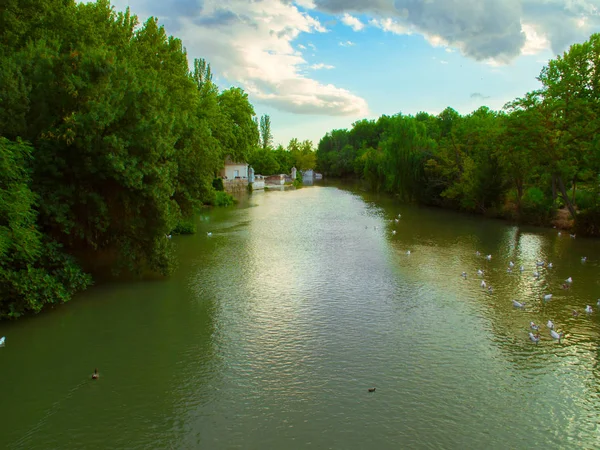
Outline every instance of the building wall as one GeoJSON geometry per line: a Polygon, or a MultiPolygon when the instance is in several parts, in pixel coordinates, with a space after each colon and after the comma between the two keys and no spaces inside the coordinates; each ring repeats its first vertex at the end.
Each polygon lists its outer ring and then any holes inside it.
{"type": "Polygon", "coordinates": [[[285,181],[285,177],[284,173],[279,175],[273,175],[265,177],[265,184],[268,185],[284,185],[285,181]]]}
{"type": "Polygon", "coordinates": [[[248,180],[243,178],[237,179],[223,179],[224,191],[230,194],[245,192],[248,188],[248,180]]]}
{"type": "Polygon", "coordinates": [[[232,180],[236,178],[236,171],[238,171],[238,176],[241,178],[248,178],[248,164],[242,163],[226,163],[224,168],[222,169],[220,174],[223,179],[232,180]]]}
{"type": "Polygon", "coordinates": [[[255,176],[254,180],[252,184],[253,186],[253,190],[257,190],[264,189],[265,185],[264,177],[261,175],[255,175],[255,176]]]}

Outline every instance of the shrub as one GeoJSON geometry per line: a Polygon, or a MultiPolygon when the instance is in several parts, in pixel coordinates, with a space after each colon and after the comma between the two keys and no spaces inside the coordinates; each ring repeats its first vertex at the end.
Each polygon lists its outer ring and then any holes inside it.
{"type": "Polygon", "coordinates": [[[597,208],[592,208],[579,212],[576,217],[574,229],[576,233],[583,235],[592,236],[600,236],[600,208],[596,207],[597,208]]]}
{"type": "Polygon", "coordinates": [[[217,191],[216,195],[215,200],[214,206],[230,206],[234,204],[235,203],[235,199],[231,195],[226,193],[226,192],[221,191],[217,191]]]}
{"type": "Polygon", "coordinates": [[[527,221],[536,224],[547,224],[551,219],[554,213],[554,209],[551,198],[547,197],[542,190],[536,187],[533,187],[526,190],[522,199],[522,217],[527,221]]]}
{"type": "Polygon", "coordinates": [[[183,219],[182,218],[172,232],[174,234],[194,234],[197,230],[195,221],[193,216],[189,218],[183,219]]]}
{"type": "Polygon", "coordinates": [[[212,183],[213,188],[217,191],[224,191],[223,179],[221,178],[215,178],[212,183]]]}
{"type": "Polygon", "coordinates": [[[596,198],[597,200],[597,194],[591,191],[584,189],[580,189],[576,191],[575,199],[578,210],[583,210],[593,208],[597,206],[596,198]]]}

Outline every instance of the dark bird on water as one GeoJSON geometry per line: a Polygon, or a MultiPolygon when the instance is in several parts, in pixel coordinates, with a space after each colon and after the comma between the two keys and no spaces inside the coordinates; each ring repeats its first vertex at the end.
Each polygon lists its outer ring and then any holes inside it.
{"type": "Polygon", "coordinates": [[[376,388],[374,387],[372,388],[368,388],[368,392],[375,392],[376,388]]]}
{"type": "Polygon", "coordinates": [[[98,379],[99,377],[98,370],[97,367],[92,375],[92,379],[98,379]]]}

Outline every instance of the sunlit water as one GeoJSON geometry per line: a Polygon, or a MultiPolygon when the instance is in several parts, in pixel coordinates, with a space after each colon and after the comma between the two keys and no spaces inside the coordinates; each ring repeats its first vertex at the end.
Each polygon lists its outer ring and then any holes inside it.
{"type": "Polygon", "coordinates": [[[556,230],[527,228],[444,211],[395,204],[392,200],[330,187],[313,186],[294,191],[255,193],[235,208],[206,211],[200,219],[198,235],[174,237],[181,266],[171,280],[104,285],[92,288],[70,303],[33,318],[0,325],[0,336],[6,335],[6,346],[0,349],[0,449],[97,448],[392,449],[403,448],[599,448],[598,315],[596,303],[600,297],[600,243],[596,240],[558,236],[556,230]],[[541,341],[535,345],[528,338],[530,320],[540,324],[541,341]],[[549,318],[565,336],[560,343],[552,339],[545,324],[549,318]],[[540,268],[540,279],[533,278],[537,260],[553,262],[554,268],[540,268]],[[494,290],[491,294],[480,287],[479,268],[494,290]],[[512,298],[527,303],[523,310],[512,307],[512,298]],[[571,275],[573,287],[564,291],[560,286],[571,275]],[[99,367],[100,380],[90,380],[94,368],[99,367]],[[506,273],[509,261],[516,263],[512,274],[506,273]],[[588,303],[595,311],[588,315],[583,310],[588,303]],[[546,293],[554,294],[550,302],[542,300],[546,293]]]}

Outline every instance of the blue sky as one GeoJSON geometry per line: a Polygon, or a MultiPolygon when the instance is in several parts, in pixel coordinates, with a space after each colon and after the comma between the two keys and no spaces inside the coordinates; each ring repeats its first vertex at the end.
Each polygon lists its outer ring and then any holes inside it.
{"type": "Polygon", "coordinates": [[[114,0],[115,9],[122,10],[127,6],[142,20],[156,15],[169,33],[182,39],[190,58],[205,58],[210,64],[220,89],[240,85],[248,94],[258,116],[268,114],[271,118],[274,142],[286,145],[291,138],[310,139],[316,144],[325,133],[335,128],[350,128],[353,122],[364,118],[375,119],[383,114],[414,114],[421,111],[437,114],[449,105],[465,115],[482,105],[498,110],[507,102],[539,86],[536,78],[545,63],[573,43],[584,41],[591,34],[600,30],[599,0],[231,0],[114,0]]]}

